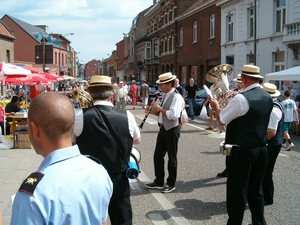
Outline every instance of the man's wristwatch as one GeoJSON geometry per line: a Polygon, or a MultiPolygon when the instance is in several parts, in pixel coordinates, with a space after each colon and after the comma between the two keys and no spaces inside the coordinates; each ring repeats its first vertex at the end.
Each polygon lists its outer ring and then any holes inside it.
{"type": "Polygon", "coordinates": [[[161,106],[159,110],[161,112],[163,109],[161,106]]]}

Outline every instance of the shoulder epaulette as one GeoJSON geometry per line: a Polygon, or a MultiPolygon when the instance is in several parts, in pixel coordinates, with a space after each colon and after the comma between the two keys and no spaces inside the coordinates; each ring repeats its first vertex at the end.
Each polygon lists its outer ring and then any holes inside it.
{"type": "Polygon", "coordinates": [[[41,180],[43,178],[44,174],[40,172],[34,172],[25,179],[19,189],[20,192],[24,192],[28,194],[32,195],[38,184],[41,180]]]}
{"type": "Polygon", "coordinates": [[[101,160],[100,160],[97,158],[91,155],[85,155],[86,157],[94,161],[99,164],[102,164],[101,160]]]}

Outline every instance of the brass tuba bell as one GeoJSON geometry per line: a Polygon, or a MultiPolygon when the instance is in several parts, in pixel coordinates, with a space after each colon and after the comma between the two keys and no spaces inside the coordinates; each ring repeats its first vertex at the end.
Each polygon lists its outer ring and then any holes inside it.
{"type": "Polygon", "coordinates": [[[218,84],[218,91],[216,91],[216,96],[219,103],[219,105],[221,109],[226,107],[229,101],[229,100],[232,96],[230,93],[229,86],[228,77],[232,72],[233,68],[234,67],[229,64],[221,64],[213,68],[208,71],[205,77],[206,81],[210,83],[214,83],[217,82],[218,84]]]}
{"type": "Polygon", "coordinates": [[[74,92],[73,99],[76,101],[78,101],[79,107],[80,108],[88,108],[92,106],[93,104],[93,99],[89,93],[83,90],[77,89],[76,89],[72,92],[74,92]]]}

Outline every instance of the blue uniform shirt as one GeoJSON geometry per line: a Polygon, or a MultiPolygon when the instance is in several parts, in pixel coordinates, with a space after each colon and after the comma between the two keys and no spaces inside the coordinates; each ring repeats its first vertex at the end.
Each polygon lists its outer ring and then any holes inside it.
{"type": "Polygon", "coordinates": [[[37,172],[43,173],[44,175],[37,185],[32,194],[18,191],[13,203],[11,225],[53,224],[57,225],[62,224],[83,224],[87,225],[92,224],[101,224],[107,219],[108,213],[108,207],[113,189],[112,183],[108,174],[103,166],[80,154],[79,150],[77,145],[71,147],[57,150],[49,154],[42,162],[37,172]]]}

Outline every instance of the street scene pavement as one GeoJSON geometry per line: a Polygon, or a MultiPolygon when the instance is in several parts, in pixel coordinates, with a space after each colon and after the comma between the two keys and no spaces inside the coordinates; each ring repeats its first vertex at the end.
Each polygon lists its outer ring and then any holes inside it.
{"type": "MultiPolygon", "coordinates": [[[[198,117],[183,126],[179,141],[178,162],[178,176],[176,186],[176,190],[170,193],[164,194],[157,190],[147,190],[144,184],[154,179],[153,155],[158,131],[157,118],[150,115],[141,130],[142,142],[135,147],[141,152],[140,173],[138,179],[130,180],[131,192],[131,199],[133,211],[133,224],[180,225],[198,224],[211,225],[226,224],[227,219],[226,202],[226,178],[216,178],[217,173],[222,172],[225,167],[225,156],[220,153],[219,144],[224,138],[221,133],[216,139],[207,136],[213,133],[204,129],[208,126],[209,120],[202,120],[198,117]]],[[[282,148],[275,165],[274,173],[275,191],[274,204],[265,207],[265,216],[267,224],[276,225],[300,225],[300,193],[299,189],[300,181],[300,136],[291,134],[291,139],[295,146],[290,152],[282,148]]],[[[3,225],[8,225],[10,221],[12,205],[11,196],[15,194],[25,178],[37,169],[43,158],[35,153],[34,149],[9,149],[0,151],[0,209],[3,215],[3,225]]],[[[126,106],[135,116],[138,125],[144,118],[144,109],[137,107],[134,111],[131,106],[126,106]]],[[[243,224],[251,224],[251,216],[248,206],[246,206],[243,224]]],[[[220,128],[223,134],[224,129],[220,128]]]]}

